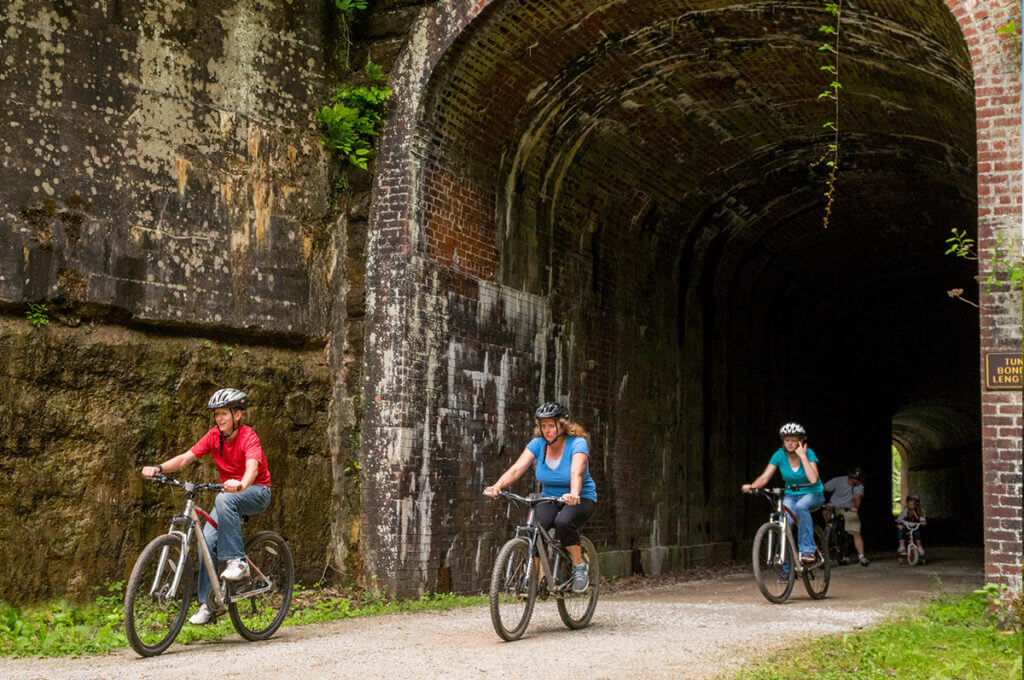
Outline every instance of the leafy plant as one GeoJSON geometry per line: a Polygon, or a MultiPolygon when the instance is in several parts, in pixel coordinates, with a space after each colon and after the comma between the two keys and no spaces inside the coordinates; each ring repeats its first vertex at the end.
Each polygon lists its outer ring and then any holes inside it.
{"type": "Polygon", "coordinates": [[[831,119],[822,124],[822,128],[832,132],[832,139],[823,155],[811,166],[814,167],[823,163],[830,169],[826,182],[826,205],[823,220],[824,229],[829,226],[835,195],[836,177],[839,165],[839,94],[842,87],[839,77],[840,39],[840,30],[842,7],[842,0],[836,2],[826,1],[824,5],[825,11],[833,18],[835,23],[822,25],[817,31],[825,35],[825,41],[818,49],[829,61],[820,67],[820,71],[826,73],[830,81],[826,89],[818,95],[818,99],[832,104],[833,114],[831,119]]]}
{"type": "Polygon", "coordinates": [[[348,21],[354,20],[356,10],[365,10],[368,5],[368,0],[334,0],[335,6],[341,11],[348,21]]]}
{"type": "MultiPolygon", "coordinates": [[[[989,247],[991,270],[983,282],[986,286],[986,293],[990,293],[998,287],[1007,287],[1011,290],[1024,291],[1024,261],[1011,255],[1012,249],[1006,248],[1004,236],[1000,235],[996,239],[996,245],[989,247]]],[[[966,230],[951,229],[952,236],[946,239],[947,247],[945,254],[973,261],[979,260],[976,241],[968,236],[966,230]]],[[[961,299],[962,289],[953,289],[947,294],[961,299]]]]}
{"type": "Polygon", "coordinates": [[[1000,630],[1013,631],[1021,631],[1024,624],[1024,612],[1022,612],[1022,600],[1021,593],[1010,588],[1004,584],[987,583],[983,588],[974,591],[974,595],[982,595],[988,600],[987,613],[994,618],[996,625],[1000,630]]]}
{"type": "Polygon", "coordinates": [[[372,139],[378,134],[384,111],[393,92],[384,85],[386,79],[380,66],[368,62],[364,71],[366,77],[370,84],[366,86],[353,86],[345,83],[338,87],[329,106],[325,106],[318,112],[317,119],[323,130],[322,141],[324,145],[337,151],[352,165],[365,170],[372,155],[372,139]]]}
{"type": "Polygon", "coordinates": [[[37,329],[50,323],[48,315],[48,307],[44,304],[29,303],[26,315],[33,327],[37,329]]]}

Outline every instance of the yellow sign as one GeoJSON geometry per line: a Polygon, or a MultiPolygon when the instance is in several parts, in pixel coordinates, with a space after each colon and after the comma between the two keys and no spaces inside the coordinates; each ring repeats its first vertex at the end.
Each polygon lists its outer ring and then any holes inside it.
{"type": "Polygon", "coordinates": [[[985,354],[986,378],[986,390],[1022,390],[1022,375],[1024,375],[1024,357],[1019,353],[1011,353],[991,352],[985,354]]]}

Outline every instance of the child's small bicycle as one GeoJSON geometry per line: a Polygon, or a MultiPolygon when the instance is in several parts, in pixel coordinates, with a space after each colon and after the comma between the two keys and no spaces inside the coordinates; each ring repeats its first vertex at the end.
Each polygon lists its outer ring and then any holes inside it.
{"type": "Polygon", "coordinates": [[[150,542],[138,557],[127,583],[123,608],[126,637],[132,648],[141,656],[155,656],[166,650],[174,641],[184,624],[194,593],[199,568],[206,568],[212,585],[206,604],[217,615],[228,613],[235,628],[242,637],[251,641],[267,639],[276,632],[288,612],[294,580],[292,554],[282,536],[270,531],[259,532],[245,543],[245,551],[251,575],[237,582],[221,582],[202,531],[201,520],[214,523],[210,516],[195,504],[195,496],[202,490],[221,491],[223,484],[199,484],[177,481],[160,473],[152,478],[155,483],[183,487],[186,499],[182,515],[172,518],[169,531],[150,542]]]}
{"type": "Polygon", "coordinates": [[[901,522],[907,533],[907,544],[905,558],[908,564],[912,566],[925,562],[922,550],[916,543],[919,538],[918,531],[922,523],[906,520],[902,520],[901,522]]]}

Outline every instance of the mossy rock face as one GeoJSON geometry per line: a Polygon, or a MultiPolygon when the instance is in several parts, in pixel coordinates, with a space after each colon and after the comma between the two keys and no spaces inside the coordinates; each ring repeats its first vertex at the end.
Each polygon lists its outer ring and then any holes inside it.
{"type": "MultiPolygon", "coordinates": [[[[331,389],[323,350],[298,351],[226,345],[201,339],[157,336],[111,327],[62,328],[53,324],[35,331],[23,321],[0,320],[0,511],[8,519],[0,524],[0,599],[20,603],[61,596],[81,598],[91,595],[94,587],[125,579],[144,544],[167,529],[170,518],[181,510],[182,496],[142,480],[140,466],[159,462],[186,450],[213,425],[204,405],[213,389],[232,385],[248,391],[254,405],[245,415],[260,437],[272,475],[273,500],[267,512],[247,525],[246,532],[273,527],[292,545],[299,577],[319,578],[329,550],[332,480],[326,420],[331,389]]],[[[209,460],[202,460],[179,475],[197,481],[217,481],[216,470],[209,460]]],[[[202,507],[212,506],[212,496],[199,499],[202,507]]]]}

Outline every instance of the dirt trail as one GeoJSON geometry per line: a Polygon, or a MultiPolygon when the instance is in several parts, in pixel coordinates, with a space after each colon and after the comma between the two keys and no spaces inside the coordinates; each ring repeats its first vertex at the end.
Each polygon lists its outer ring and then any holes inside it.
{"type": "Polygon", "coordinates": [[[914,603],[938,591],[937,574],[944,589],[956,592],[972,589],[984,583],[978,552],[950,550],[936,552],[928,566],[913,568],[897,565],[893,559],[877,560],[869,567],[851,566],[837,568],[827,600],[811,601],[799,582],[789,603],[775,606],[763,599],[749,573],[685,583],[603,595],[590,628],[573,632],[562,626],[553,602],[539,602],[525,638],[513,643],[502,643],[493,631],[486,606],[448,611],[393,615],[282,629],[271,641],[255,644],[232,638],[218,642],[176,645],[159,658],[141,659],[128,649],[100,657],[72,659],[0,659],[0,677],[6,680],[67,679],[181,679],[207,677],[259,679],[354,678],[365,680],[392,678],[528,678],[554,674],[564,677],[585,673],[590,679],[661,678],[708,678],[756,662],[766,650],[783,647],[798,639],[867,627],[906,603],[914,603]]]}

